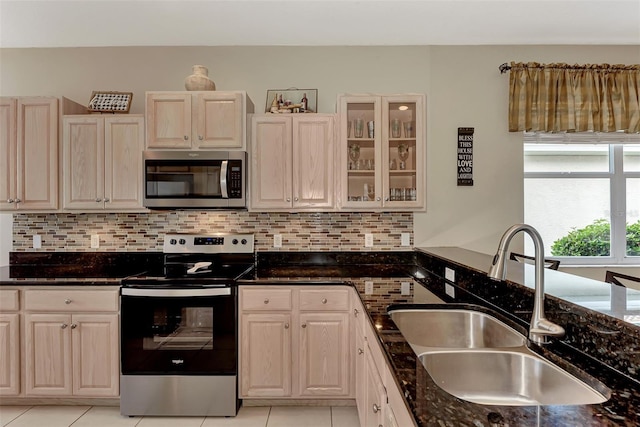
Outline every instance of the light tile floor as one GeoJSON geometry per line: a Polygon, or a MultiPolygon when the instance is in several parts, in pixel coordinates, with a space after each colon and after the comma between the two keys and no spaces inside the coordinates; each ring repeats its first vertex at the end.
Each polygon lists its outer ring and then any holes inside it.
{"type": "Polygon", "coordinates": [[[276,407],[242,407],[236,417],[125,417],[120,415],[119,407],[63,406],[0,406],[0,426],[17,427],[133,427],[286,427],[359,427],[359,422],[356,407],[298,407],[294,406],[276,407]]]}

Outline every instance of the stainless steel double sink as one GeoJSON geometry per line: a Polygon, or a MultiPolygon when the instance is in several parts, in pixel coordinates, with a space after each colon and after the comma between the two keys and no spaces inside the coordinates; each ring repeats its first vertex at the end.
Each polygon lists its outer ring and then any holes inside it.
{"type": "Polygon", "coordinates": [[[389,307],[388,313],[436,384],[455,397],[479,404],[515,406],[544,405],[574,405],[602,403],[608,400],[612,392],[596,379],[590,379],[591,386],[537,354],[527,347],[527,340],[525,336],[490,314],[472,309],[446,308],[403,308],[397,305],[389,307]]]}

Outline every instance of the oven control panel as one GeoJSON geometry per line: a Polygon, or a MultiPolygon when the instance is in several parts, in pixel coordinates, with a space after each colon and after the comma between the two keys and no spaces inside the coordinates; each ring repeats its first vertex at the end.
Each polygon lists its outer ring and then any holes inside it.
{"type": "Polygon", "coordinates": [[[217,234],[213,235],[191,234],[169,234],[164,237],[163,253],[254,253],[254,234],[217,234]]]}

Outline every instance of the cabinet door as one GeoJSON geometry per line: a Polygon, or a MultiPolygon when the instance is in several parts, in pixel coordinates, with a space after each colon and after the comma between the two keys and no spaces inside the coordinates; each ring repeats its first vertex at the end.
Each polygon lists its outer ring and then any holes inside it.
{"type": "Polygon", "coordinates": [[[342,396],[349,395],[349,365],[350,359],[349,320],[349,313],[300,313],[300,327],[299,384],[300,396],[342,396]]]}
{"type": "Polygon", "coordinates": [[[18,209],[27,210],[58,209],[58,100],[54,98],[35,98],[19,98],[17,105],[17,187],[18,209]]]}
{"type": "Polygon", "coordinates": [[[146,148],[157,149],[175,148],[182,149],[189,149],[192,145],[191,137],[192,117],[192,95],[187,92],[170,93],[160,92],[150,92],[146,94],[146,148]]]}
{"type": "Polygon", "coordinates": [[[25,371],[24,375],[25,381],[25,395],[72,395],[72,370],[71,347],[71,336],[70,332],[71,316],[64,314],[25,314],[25,371]]]}
{"type": "Polygon", "coordinates": [[[355,332],[355,393],[356,405],[361,426],[363,426],[366,419],[366,377],[366,343],[360,328],[356,327],[355,332]]]}
{"type": "Polygon", "coordinates": [[[341,183],[341,206],[350,210],[377,209],[382,207],[382,165],[381,98],[377,96],[344,96],[339,99],[338,108],[341,125],[340,133],[341,183]],[[373,127],[373,133],[370,135],[368,128],[370,122],[373,127]]]}
{"type": "Polygon", "coordinates": [[[291,396],[291,313],[252,313],[241,315],[241,322],[240,356],[241,365],[240,374],[241,390],[241,397],[282,397],[291,396]]]}
{"type": "Polygon", "coordinates": [[[193,146],[199,148],[229,148],[242,149],[244,136],[243,127],[244,120],[243,113],[243,97],[241,93],[227,92],[204,92],[196,94],[193,118],[193,146]]]}
{"type": "Polygon", "coordinates": [[[96,116],[66,116],[63,120],[63,160],[64,188],[63,207],[67,209],[103,209],[104,202],[104,119],[96,116]]]}
{"type": "Polygon", "coordinates": [[[19,316],[17,313],[9,314],[0,313],[0,395],[18,395],[20,390],[19,383],[20,364],[19,361],[19,316]]]}
{"type": "Polygon", "coordinates": [[[73,371],[73,394],[79,396],[119,396],[119,367],[118,314],[92,314],[80,315],[72,315],[71,331],[72,337],[73,371]]]}
{"type": "Polygon", "coordinates": [[[105,208],[114,210],[142,208],[142,193],[143,189],[142,174],[142,153],[144,149],[144,119],[140,116],[105,117],[105,146],[104,167],[105,175],[104,180],[105,208]]]}
{"type": "Polygon", "coordinates": [[[367,359],[366,366],[366,390],[365,417],[364,427],[378,427],[382,425],[384,421],[383,414],[383,409],[386,404],[386,393],[379,373],[373,360],[370,356],[370,352],[366,352],[367,359]]]}
{"type": "Polygon", "coordinates": [[[418,95],[398,95],[382,97],[382,155],[383,203],[385,207],[398,209],[415,210],[425,207],[425,150],[424,96],[418,95]]]}
{"type": "Polygon", "coordinates": [[[293,207],[334,208],[334,190],[336,186],[334,169],[335,155],[333,128],[334,121],[332,116],[312,116],[302,115],[302,117],[293,117],[293,207]]]}
{"type": "Polygon", "coordinates": [[[292,170],[292,125],[290,117],[282,117],[277,116],[254,116],[252,123],[252,137],[251,184],[250,188],[251,194],[251,207],[257,209],[290,208],[292,204],[292,188],[291,184],[292,170]]]}
{"type": "Polygon", "coordinates": [[[16,99],[4,97],[0,99],[0,210],[15,210],[15,204],[13,200],[16,198],[16,125],[17,103],[16,99]]]}

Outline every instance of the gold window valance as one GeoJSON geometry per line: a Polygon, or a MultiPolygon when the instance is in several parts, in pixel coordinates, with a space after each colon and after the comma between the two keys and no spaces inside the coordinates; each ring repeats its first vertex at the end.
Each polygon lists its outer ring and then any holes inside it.
{"type": "Polygon", "coordinates": [[[509,112],[509,132],[527,131],[550,132],[584,132],[588,131],[640,133],[640,65],[611,65],[607,64],[595,65],[541,64],[533,62],[525,63],[512,62],[510,67],[509,112]]]}

